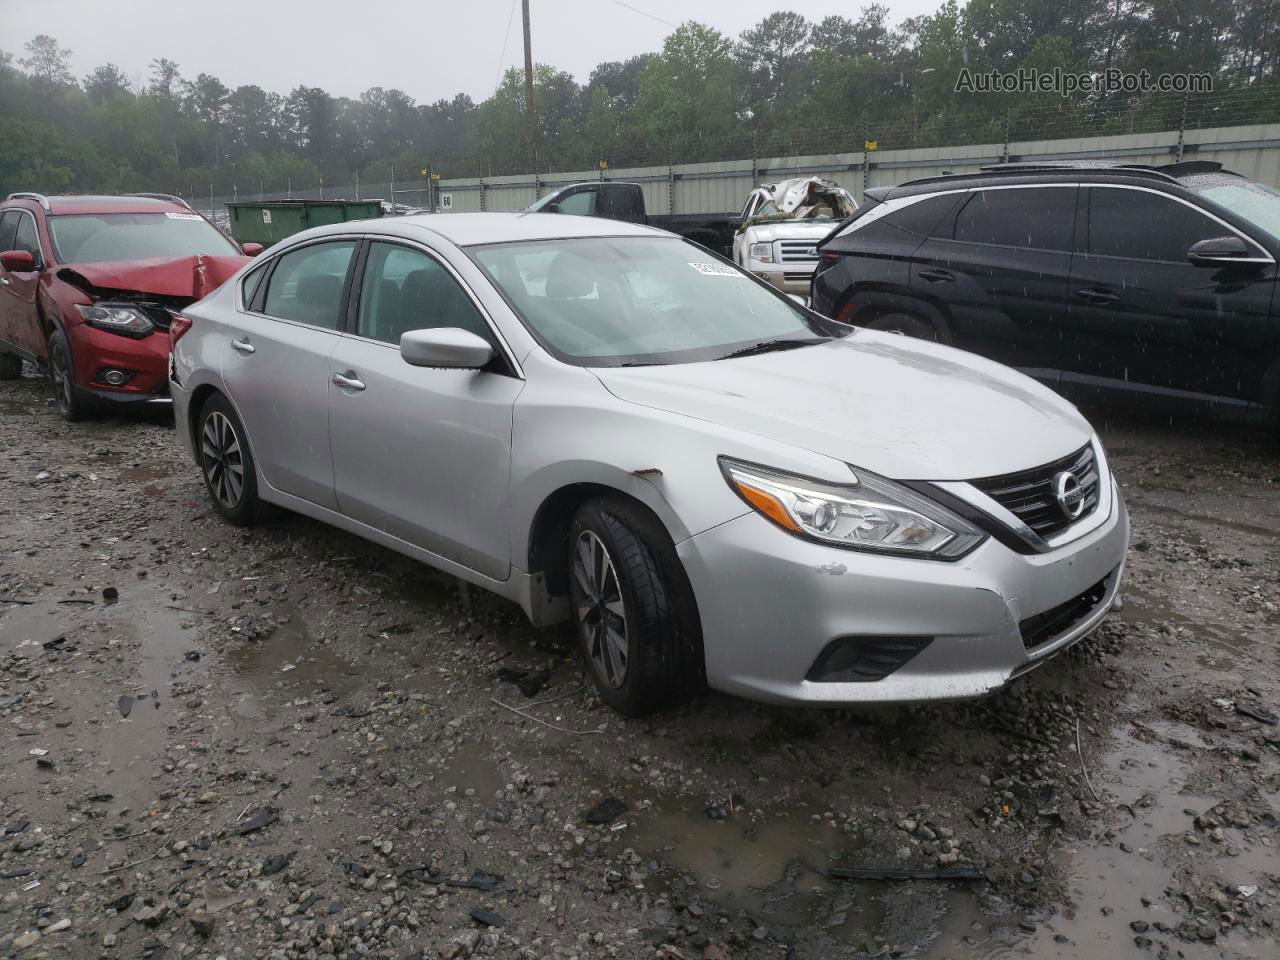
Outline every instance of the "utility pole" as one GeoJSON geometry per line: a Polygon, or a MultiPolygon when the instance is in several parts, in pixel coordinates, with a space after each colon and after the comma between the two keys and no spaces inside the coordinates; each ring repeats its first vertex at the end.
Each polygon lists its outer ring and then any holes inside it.
{"type": "Polygon", "coordinates": [[[527,160],[530,172],[536,173],[537,165],[536,132],[536,118],[534,110],[534,96],[533,63],[531,48],[530,15],[529,0],[522,0],[523,30],[525,70],[525,93],[527,160]]]}

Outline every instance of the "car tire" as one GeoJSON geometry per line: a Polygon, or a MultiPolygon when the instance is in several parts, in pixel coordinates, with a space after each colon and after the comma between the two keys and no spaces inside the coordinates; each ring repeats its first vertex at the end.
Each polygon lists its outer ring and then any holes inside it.
{"type": "Polygon", "coordinates": [[[681,703],[705,684],[700,625],[691,587],[664,527],[644,509],[621,498],[599,498],[586,502],[578,509],[570,526],[567,561],[576,641],[587,671],[603,699],[617,712],[628,717],[644,716],[681,703]]]}
{"type": "Polygon", "coordinates": [[[18,379],[22,376],[23,362],[22,358],[14,354],[0,354],[0,381],[9,381],[18,379]]]}
{"type": "Polygon", "coordinates": [[[878,316],[861,326],[883,332],[895,333],[918,339],[940,342],[940,337],[937,329],[933,324],[926,320],[911,314],[898,312],[878,316]]]}
{"type": "Polygon", "coordinates": [[[227,397],[215,392],[204,404],[197,419],[193,439],[206,489],[215,508],[224,519],[237,526],[249,526],[262,515],[262,505],[257,495],[255,466],[244,428],[227,397]]]}
{"type": "Polygon", "coordinates": [[[54,389],[56,405],[59,413],[66,422],[77,422],[86,419],[95,411],[93,405],[83,397],[79,387],[75,384],[74,371],[70,346],[64,332],[56,326],[49,336],[47,347],[47,360],[50,379],[54,389]]]}

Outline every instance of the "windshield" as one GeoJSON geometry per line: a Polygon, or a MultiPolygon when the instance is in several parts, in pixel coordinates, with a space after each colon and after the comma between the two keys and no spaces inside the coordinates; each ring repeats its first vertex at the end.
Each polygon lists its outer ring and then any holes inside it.
{"type": "Polygon", "coordinates": [[[1268,234],[1273,241],[1280,240],[1280,192],[1272,187],[1248,181],[1232,180],[1226,183],[1215,177],[1209,185],[1193,188],[1202,196],[1248,221],[1268,234]]]}
{"type": "Polygon", "coordinates": [[[609,366],[691,362],[724,358],[756,347],[780,349],[849,334],[850,329],[815,316],[762,286],[741,270],[678,238],[636,237],[549,240],[473,247],[468,251],[539,340],[561,359],[582,365],[609,366]]]}
{"type": "Polygon", "coordinates": [[[202,217],[193,213],[122,213],[118,214],[62,215],[49,217],[50,230],[59,261],[67,264],[201,255],[238,256],[240,252],[233,243],[202,217]]]}

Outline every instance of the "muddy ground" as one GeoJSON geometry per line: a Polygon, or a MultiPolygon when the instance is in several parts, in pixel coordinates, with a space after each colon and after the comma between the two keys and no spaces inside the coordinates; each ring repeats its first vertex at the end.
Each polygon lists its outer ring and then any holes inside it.
{"type": "Polygon", "coordinates": [[[764,707],[709,694],[680,711],[643,722],[620,721],[593,696],[559,633],[532,630],[513,606],[475,593],[387,551],[293,515],[245,532],[218,520],[170,425],[141,418],[62,424],[43,381],[0,383],[0,956],[276,958],[550,957],[779,958],[871,957],[1275,958],[1280,924],[1280,728],[1249,716],[1280,712],[1280,454],[1259,435],[1135,420],[1099,424],[1133,515],[1133,542],[1122,606],[1093,638],[987,701],[927,708],[811,712],[764,707]],[[975,866],[984,879],[839,882],[831,867],[934,869],[975,866]]]}

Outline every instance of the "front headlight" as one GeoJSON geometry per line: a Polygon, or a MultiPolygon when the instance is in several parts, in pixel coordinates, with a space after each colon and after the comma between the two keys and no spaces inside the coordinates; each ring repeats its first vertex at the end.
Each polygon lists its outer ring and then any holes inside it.
{"type": "Polygon", "coordinates": [[[842,547],[884,553],[952,560],[965,555],[985,539],[985,534],[959,516],[902,485],[857,469],[850,484],[835,484],[776,472],[770,469],[721,457],[720,465],[728,483],[748,505],[781,528],[796,535],[842,547]]]}
{"type": "Polygon", "coordinates": [[[132,306],[120,304],[101,303],[90,305],[75,305],[87,324],[99,329],[139,339],[155,330],[154,324],[146,314],[132,306]]]}
{"type": "Polygon", "coordinates": [[[771,243],[765,242],[755,242],[750,245],[749,252],[750,258],[757,261],[769,263],[773,261],[773,248],[771,243]]]}

